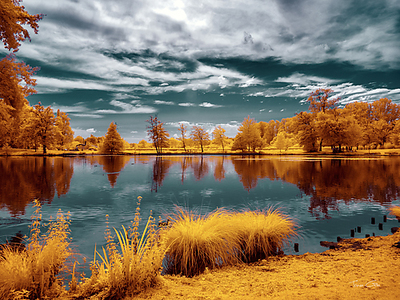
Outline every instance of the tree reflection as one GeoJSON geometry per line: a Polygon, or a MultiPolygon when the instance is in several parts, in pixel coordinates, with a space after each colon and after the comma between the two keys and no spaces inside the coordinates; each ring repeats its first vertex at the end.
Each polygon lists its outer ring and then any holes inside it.
{"type": "Polygon", "coordinates": [[[224,156],[220,157],[216,157],[215,160],[216,163],[214,167],[214,176],[215,180],[220,181],[225,178],[224,160],[224,156]]]}
{"type": "Polygon", "coordinates": [[[30,158],[10,159],[4,159],[0,160],[0,179],[1,183],[0,194],[0,208],[6,207],[10,212],[12,216],[16,216],[25,214],[25,208],[34,198],[39,199],[42,203],[46,202],[50,204],[56,194],[59,197],[68,193],[73,172],[73,162],[71,158],[58,158],[36,157],[28,157],[30,158]]]}
{"type": "Polygon", "coordinates": [[[167,175],[170,168],[174,163],[169,159],[165,159],[161,156],[157,156],[153,164],[152,181],[151,191],[157,192],[159,187],[161,187],[166,176],[167,175]]]}
{"type": "Polygon", "coordinates": [[[98,164],[102,166],[103,169],[107,174],[108,179],[111,187],[114,188],[116,182],[119,175],[122,170],[131,159],[131,157],[121,155],[123,156],[96,156],[92,158],[93,162],[97,162],[98,164]]]}
{"type": "Polygon", "coordinates": [[[309,212],[318,219],[330,218],[329,211],[338,209],[338,200],[347,203],[351,201],[375,201],[383,204],[397,199],[400,195],[400,179],[398,175],[400,166],[400,159],[396,158],[376,160],[366,159],[357,159],[353,160],[345,159],[292,160],[272,159],[256,159],[250,157],[231,159],[244,188],[249,191],[256,187],[259,178],[279,179],[294,184],[301,190],[303,194],[310,197],[309,212]]]}
{"type": "Polygon", "coordinates": [[[208,173],[209,172],[209,168],[208,164],[202,155],[201,156],[200,158],[197,156],[192,159],[191,163],[191,167],[192,167],[195,179],[198,181],[205,177],[208,173]]]}

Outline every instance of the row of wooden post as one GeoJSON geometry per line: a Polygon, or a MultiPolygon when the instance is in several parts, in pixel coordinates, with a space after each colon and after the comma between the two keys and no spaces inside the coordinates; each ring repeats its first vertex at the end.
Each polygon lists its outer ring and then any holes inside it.
{"type": "MultiPolygon", "coordinates": [[[[358,233],[361,233],[361,226],[357,226],[357,228],[355,229],[351,229],[350,231],[350,235],[351,237],[355,237],[355,231],[356,229],[358,233]]],[[[295,252],[299,252],[299,243],[294,243],[294,250],[295,252]]],[[[379,223],[378,225],[378,229],[381,230],[383,230],[383,223],[379,223]]],[[[371,224],[375,224],[375,218],[373,217],[371,217],[371,224]]],[[[383,222],[387,222],[387,217],[385,214],[383,217],[383,222]]],[[[341,239],[339,236],[337,239],[338,243],[341,239]]],[[[365,237],[370,237],[370,234],[366,234],[365,237]]],[[[375,236],[375,234],[373,231],[373,236],[375,236]]],[[[399,221],[400,223],[400,220],[399,221]]]]}

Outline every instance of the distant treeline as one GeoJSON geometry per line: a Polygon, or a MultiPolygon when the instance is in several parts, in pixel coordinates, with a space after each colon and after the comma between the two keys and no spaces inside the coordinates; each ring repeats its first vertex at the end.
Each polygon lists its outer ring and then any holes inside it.
{"type": "Polygon", "coordinates": [[[173,149],[185,152],[237,152],[254,152],[272,148],[282,150],[286,150],[291,147],[301,148],[307,152],[313,152],[322,151],[322,146],[330,146],[335,153],[360,147],[371,149],[382,147],[391,148],[400,146],[400,109],[400,105],[393,103],[390,99],[382,98],[371,103],[363,102],[355,102],[348,104],[342,108],[338,107],[339,98],[334,98],[329,96],[333,91],[329,89],[318,89],[310,94],[308,100],[309,104],[309,111],[299,113],[292,117],[279,120],[262,121],[258,122],[248,116],[242,123],[235,138],[230,138],[225,135],[225,129],[220,126],[216,126],[210,135],[203,126],[193,126],[189,129],[182,122],[177,130],[179,138],[173,138],[165,128],[163,123],[156,117],[151,116],[147,123],[148,141],[142,140],[138,143],[129,143],[121,138],[117,130],[116,124],[111,123],[106,135],[99,137],[91,136],[85,139],[78,135],[74,140],[67,113],[58,111],[55,117],[50,107],[44,108],[40,103],[34,107],[24,104],[19,113],[14,116],[3,112],[0,116],[0,122],[4,124],[0,133],[0,147],[7,147],[27,149],[42,147],[44,152],[48,149],[71,150],[89,150],[104,153],[118,153],[127,150],[152,150],[161,153],[166,149],[173,149]]]}

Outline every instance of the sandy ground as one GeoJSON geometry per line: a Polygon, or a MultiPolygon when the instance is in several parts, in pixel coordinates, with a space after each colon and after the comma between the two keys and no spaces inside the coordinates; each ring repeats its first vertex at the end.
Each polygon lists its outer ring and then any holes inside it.
{"type": "Polygon", "coordinates": [[[400,231],[390,236],[359,239],[348,239],[339,243],[339,248],[328,250],[320,254],[286,255],[269,258],[252,265],[242,265],[209,271],[204,274],[191,278],[176,276],[163,276],[160,286],[139,295],[131,299],[308,299],[400,299],[400,249],[392,246],[400,240],[400,231]]]}

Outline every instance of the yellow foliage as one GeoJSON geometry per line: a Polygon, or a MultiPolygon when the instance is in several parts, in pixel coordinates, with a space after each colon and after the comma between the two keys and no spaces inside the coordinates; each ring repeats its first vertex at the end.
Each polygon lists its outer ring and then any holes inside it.
{"type": "Polygon", "coordinates": [[[119,243],[115,243],[108,226],[106,230],[107,249],[102,248],[101,254],[95,250],[94,260],[91,267],[92,272],[92,276],[84,280],[81,284],[77,286],[77,294],[73,297],[86,298],[95,295],[96,299],[121,299],[125,297],[134,295],[154,286],[159,282],[163,259],[165,252],[165,248],[158,238],[156,231],[154,218],[151,215],[140,238],[138,230],[140,215],[140,210],[139,208],[141,197],[139,197],[138,207],[135,214],[135,218],[128,230],[122,225],[122,232],[114,229],[119,243]],[[100,257],[100,261],[96,260],[97,255],[100,257]]]}
{"type": "Polygon", "coordinates": [[[35,212],[32,218],[31,233],[26,251],[18,251],[10,247],[6,247],[3,251],[0,257],[0,299],[10,299],[26,297],[33,299],[58,296],[65,290],[62,286],[61,279],[56,276],[60,271],[67,268],[65,264],[67,257],[72,254],[69,245],[69,214],[65,217],[59,210],[56,221],[50,223],[46,234],[40,236],[41,218],[41,207],[38,200],[34,200],[35,212]]]}

